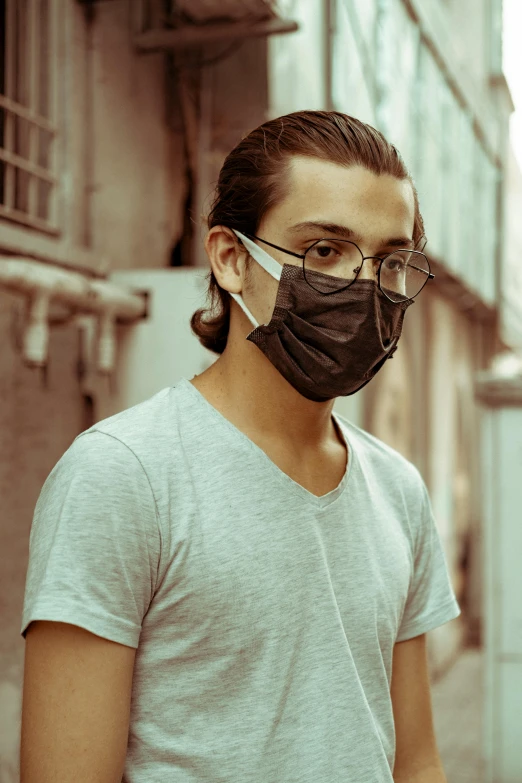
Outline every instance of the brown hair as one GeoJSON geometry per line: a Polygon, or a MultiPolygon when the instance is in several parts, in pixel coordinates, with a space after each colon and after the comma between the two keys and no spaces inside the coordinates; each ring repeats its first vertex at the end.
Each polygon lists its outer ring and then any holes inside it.
{"type": "MultiPolygon", "coordinates": [[[[286,161],[293,155],[312,157],[347,166],[360,165],[377,174],[388,174],[411,182],[414,194],[415,210],[413,239],[416,246],[424,234],[424,224],[420,213],[416,188],[398,150],[375,128],[355,118],[338,112],[316,111],[301,111],[273,119],[259,126],[242,139],[226,158],[220,172],[214,200],[208,219],[208,229],[220,224],[247,234],[256,234],[261,220],[270,209],[285,198],[287,192],[286,161]]],[[[211,269],[207,276],[210,308],[200,308],[193,315],[190,322],[192,330],[207,349],[219,354],[225,350],[229,329],[231,298],[229,293],[220,287],[211,269]]]]}

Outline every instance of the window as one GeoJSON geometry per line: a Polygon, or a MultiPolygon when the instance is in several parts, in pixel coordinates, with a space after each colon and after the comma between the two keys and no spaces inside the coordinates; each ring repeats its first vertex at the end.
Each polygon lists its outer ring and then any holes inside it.
{"type": "Polygon", "coordinates": [[[58,186],[56,169],[57,149],[56,101],[57,95],[57,69],[56,65],[58,0],[0,0],[0,216],[48,232],[57,233],[57,194],[58,186]]]}

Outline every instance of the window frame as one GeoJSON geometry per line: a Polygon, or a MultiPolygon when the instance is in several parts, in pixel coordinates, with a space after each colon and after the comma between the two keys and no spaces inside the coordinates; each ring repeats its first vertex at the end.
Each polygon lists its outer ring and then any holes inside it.
{"type": "Polygon", "coordinates": [[[38,78],[41,61],[39,56],[40,26],[40,4],[35,0],[26,0],[27,26],[27,37],[25,43],[29,51],[38,53],[27,58],[29,95],[27,100],[22,103],[14,99],[15,85],[16,61],[21,39],[15,40],[16,25],[15,6],[18,0],[5,0],[5,48],[4,52],[5,82],[4,92],[0,94],[0,109],[4,114],[4,137],[0,152],[4,179],[3,200],[0,204],[0,218],[8,224],[22,226],[53,237],[61,236],[61,202],[62,196],[61,173],[63,130],[60,126],[60,93],[59,64],[63,43],[63,27],[59,12],[59,0],[48,0],[49,39],[48,81],[49,109],[47,118],[38,112],[39,86],[38,78]],[[35,163],[38,141],[37,137],[42,131],[50,135],[49,161],[47,167],[35,163]],[[27,155],[15,153],[15,124],[21,120],[27,124],[27,155]],[[27,209],[20,209],[16,202],[15,179],[22,171],[27,177],[23,192],[27,199],[27,209]],[[48,218],[38,217],[40,183],[47,183],[51,190],[46,197],[48,218]]]}

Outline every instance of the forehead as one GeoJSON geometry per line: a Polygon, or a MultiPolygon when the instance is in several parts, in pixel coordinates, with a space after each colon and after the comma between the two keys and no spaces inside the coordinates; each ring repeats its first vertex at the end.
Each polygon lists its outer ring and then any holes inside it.
{"type": "Polygon", "coordinates": [[[286,197],[278,204],[273,216],[282,226],[317,219],[318,215],[332,223],[346,224],[365,233],[399,231],[412,235],[414,218],[414,199],[412,186],[408,179],[402,180],[388,174],[378,175],[360,166],[345,167],[328,161],[295,156],[289,160],[286,197]]]}

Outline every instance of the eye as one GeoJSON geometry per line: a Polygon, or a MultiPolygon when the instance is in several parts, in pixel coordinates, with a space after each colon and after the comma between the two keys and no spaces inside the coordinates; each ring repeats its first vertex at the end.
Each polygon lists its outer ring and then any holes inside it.
{"type": "Polygon", "coordinates": [[[310,248],[307,252],[307,257],[311,258],[331,260],[339,256],[339,250],[332,244],[325,241],[322,241],[310,247],[310,248]]]}
{"type": "Polygon", "coordinates": [[[400,274],[404,274],[408,266],[409,254],[404,253],[400,252],[389,256],[385,261],[385,267],[387,271],[392,271],[400,274]]]}

